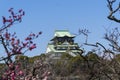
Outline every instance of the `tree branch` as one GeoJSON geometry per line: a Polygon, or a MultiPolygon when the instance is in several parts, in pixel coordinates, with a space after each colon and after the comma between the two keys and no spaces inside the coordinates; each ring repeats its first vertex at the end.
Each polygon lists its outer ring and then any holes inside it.
{"type": "Polygon", "coordinates": [[[119,19],[113,15],[115,14],[115,13],[119,11],[120,7],[120,3],[119,3],[117,8],[115,9],[113,9],[113,4],[117,1],[115,0],[107,0],[108,4],[108,7],[110,11],[109,16],[108,14],[107,18],[116,22],[120,23],[120,19],[119,19]]]}

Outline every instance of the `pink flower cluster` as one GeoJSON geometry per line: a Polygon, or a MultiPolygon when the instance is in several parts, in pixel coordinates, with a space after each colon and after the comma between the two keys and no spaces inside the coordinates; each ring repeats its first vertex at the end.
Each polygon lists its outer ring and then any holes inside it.
{"type": "Polygon", "coordinates": [[[21,22],[22,20],[22,16],[26,15],[25,14],[25,13],[21,8],[18,12],[18,14],[15,14],[13,10],[13,8],[11,8],[7,11],[10,12],[11,16],[9,16],[9,19],[5,19],[7,18],[3,16],[3,24],[6,24],[8,22],[12,24],[14,21],[18,21],[21,22]]]}
{"type": "Polygon", "coordinates": [[[0,40],[2,45],[5,50],[6,54],[6,57],[0,58],[5,61],[5,62],[8,67],[7,71],[5,73],[2,78],[4,78],[1,80],[16,80],[17,76],[23,76],[24,74],[25,73],[21,70],[20,69],[20,65],[16,64],[18,65],[14,64],[14,61],[12,60],[12,56],[19,54],[23,54],[27,51],[30,51],[36,48],[36,44],[32,41],[35,39],[39,37],[40,34],[41,36],[42,32],[40,32],[37,34],[31,33],[26,37],[24,41],[21,41],[18,37],[17,39],[16,33],[10,34],[12,33],[8,32],[8,27],[9,27],[15,23],[16,22],[20,23],[22,21],[22,17],[26,14],[25,13],[21,8],[18,12],[19,13],[15,13],[13,10],[13,8],[11,8],[8,10],[10,13],[10,14],[9,18],[4,17],[3,15],[2,19],[3,17],[3,27],[0,28],[0,40]]]}
{"type": "Polygon", "coordinates": [[[27,36],[29,37],[26,37],[24,41],[21,41],[21,40],[17,38],[16,33],[12,34],[7,31],[3,34],[4,41],[5,40],[6,40],[6,44],[5,42],[6,46],[10,47],[8,49],[9,52],[7,52],[8,55],[11,56],[9,55],[21,54],[29,50],[31,51],[32,50],[36,48],[36,44],[32,41],[37,38],[39,38],[37,37],[43,33],[41,32],[40,32],[37,34],[31,33],[27,36]]]}
{"type": "Polygon", "coordinates": [[[3,76],[2,74],[2,79],[5,80],[14,80],[18,79],[18,76],[24,76],[24,72],[21,70],[20,69],[20,65],[19,64],[17,65],[12,64],[14,63],[10,63],[8,67],[8,69],[4,74],[3,76]]]}

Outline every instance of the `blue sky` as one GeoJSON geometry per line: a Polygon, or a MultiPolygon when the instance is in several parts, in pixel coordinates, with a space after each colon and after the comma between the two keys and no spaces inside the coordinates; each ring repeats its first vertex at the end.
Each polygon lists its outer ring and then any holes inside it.
{"type": "MultiPolygon", "coordinates": [[[[23,18],[23,22],[19,24],[14,25],[11,29],[11,31],[15,31],[17,33],[18,37],[23,38],[29,34],[30,32],[34,32],[36,33],[40,31],[44,32],[43,33],[35,42],[36,42],[38,47],[31,52],[26,53],[26,55],[31,56],[39,55],[40,53],[44,53],[46,49],[48,43],[53,36],[55,30],[68,30],[72,33],[78,33],[78,30],[81,29],[85,28],[89,30],[91,32],[89,36],[89,40],[88,41],[92,43],[98,42],[102,42],[104,45],[103,36],[106,30],[103,28],[109,28],[118,27],[119,25],[119,24],[108,20],[107,18],[108,12],[107,4],[106,0],[0,0],[0,16],[6,16],[8,15],[8,9],[12,7],[16,12],[18,9],[22,9],[24,10],[26,14],[23,18]]],[[[80,44],[83,42],[84,38],[83,36],[79,36],[75,38],[75,41],[79,43],[80,44]]],[[[2,22],[1,20],[0,24],[2,27],[2,22]]],[[[0,19],[2,20],[2,17],[0,19]]]]}

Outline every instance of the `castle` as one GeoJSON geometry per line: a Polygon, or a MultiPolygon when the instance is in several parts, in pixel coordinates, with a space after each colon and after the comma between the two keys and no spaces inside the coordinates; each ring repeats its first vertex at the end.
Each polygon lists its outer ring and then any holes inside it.
{"type": "Polygon", "coordinates": [[[68,30],[55,30],[54,36],[50,41],[52,42],[48,43],[47,47],[46,54],[50,54],[52,58],[53,56],[54,58],[57,57],[61,56],[62,53],[67,53],[74,57],[84,52],[79,48],[79,47],[78,43],[75,43],[74,41],[75,35],[71,34],[68,30]]]}

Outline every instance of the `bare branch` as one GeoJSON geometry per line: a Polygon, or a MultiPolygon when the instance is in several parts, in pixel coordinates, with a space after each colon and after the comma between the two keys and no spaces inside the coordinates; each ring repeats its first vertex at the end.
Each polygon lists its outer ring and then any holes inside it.
{"type": "Polygon", "coordinates": [[[120,45],[118,43],[120,38],[120,34],[118,28],[116,28],[111,31],[105,33],[104,38],[105,39],[110,42],[109,46],[111,46],[113,51],[120,52],[120,45]]]}
{"type": "Polygon", "coordinates": [[[113,9],[113,4],[117,1],[115,0],[107,0],[108,4],[108,9],[109,7],[110,12],[107,18],[116,22],[120,23],[120,19],[119,19],[113,15],[117,14],[115,13],[118,12],[120,9],[120,3],[119,3],[117,8],[115,9],[113,9]]]}
{"type": "Polygon", "coordinates": [[[89,30],[85,29],[79,29],[79,35],[82,34],[84,35],[86,39],[85,42],[86,43],[87,43],[88,37],[89,32],[90,34],[89,30]]]}

